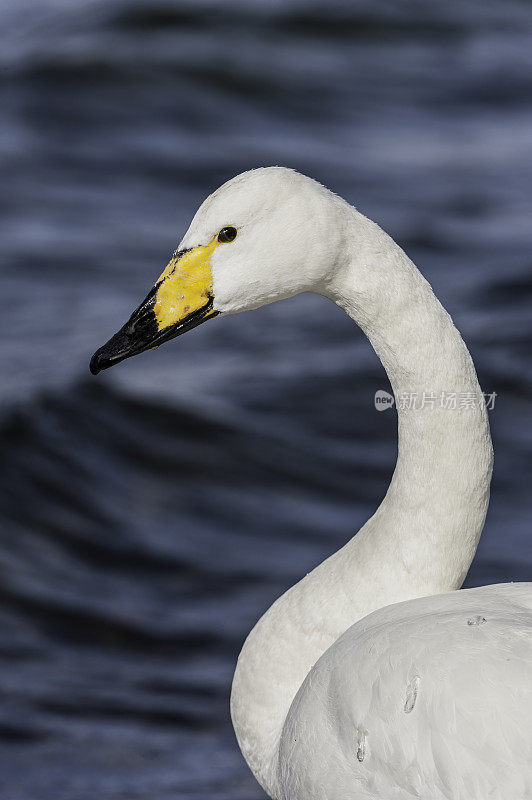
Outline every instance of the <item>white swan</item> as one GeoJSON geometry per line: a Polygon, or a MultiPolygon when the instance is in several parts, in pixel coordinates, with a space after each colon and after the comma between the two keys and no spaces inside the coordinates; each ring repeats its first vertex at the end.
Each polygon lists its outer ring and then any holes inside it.
{"type": "Polygon", "coordinates": [[[489,800],[522,800],[532,797],[532,584],[508,584],[458,591],[474,555],[488,506],[492,451],[487,416],[471,357],[453,323],[409,258],[379,227],[315,181],[288,169],[273,167],[250,171],[226,183],[204,202],[160,280],[125,326],[91,360],[93,373],[183,332],[216,314],[238,313],[307,290],[332,298],[365,331],[388,373],[398,404],[399,453],[390,488],[377,511],[352,540],[277,600],[249,634],[238,660],[231,695],[232,718],[242,753],[261,785],[275,800],[489,800]],[[440,408],[440,397],[448,391],[472,400],[470,408],[440,408]],[[409,407],[413,393],[421,400],[426,400],[409,407]]]}

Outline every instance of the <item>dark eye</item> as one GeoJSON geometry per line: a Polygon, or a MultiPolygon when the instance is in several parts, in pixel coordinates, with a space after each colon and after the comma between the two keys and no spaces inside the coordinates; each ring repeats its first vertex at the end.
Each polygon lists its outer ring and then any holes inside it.
{"type": "Polygon", "coordinates": [[[233,227],[225,227],[221,229],[218,235],[218,241],[222,243],[228,243],[234,241],[237,235],[237,230],[233,227]]]}

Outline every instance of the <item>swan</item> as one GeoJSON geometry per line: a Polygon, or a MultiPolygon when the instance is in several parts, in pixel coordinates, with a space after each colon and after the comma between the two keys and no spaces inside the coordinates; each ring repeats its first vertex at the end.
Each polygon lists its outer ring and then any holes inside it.
{"type": "Polygon", "coordinates": [[[383,364],[393,389],[398,413],[398,458],[390,485],[381,505],[353,538],[278,599],[250,631],[238,659],[231,692],[231,716],[241,751],[262,788],[275,800],[522,800],[532,797],[532,583],[502,584],[459,591],[476,550],[488,507],[492,462],[492,447],[485,404],[468,349],[428,283],[400,247],[375,223],[317,182],[283,166],[251,170],[228,181],[204,201],[161,277],[122,329],[94,354],[90,367],[94,373],[158,345],[214,317],[248,310],[310,290],[330,298],[362,328],[383,364]],[[440,399],[452,392],[468,401],[453,408],[440,399]]]}

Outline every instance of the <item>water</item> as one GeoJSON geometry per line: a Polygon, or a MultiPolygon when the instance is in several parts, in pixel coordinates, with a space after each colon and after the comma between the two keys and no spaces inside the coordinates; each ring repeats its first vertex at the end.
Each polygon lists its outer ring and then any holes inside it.
{"type": "Polygon", "coordinates": [[[248,629],[276,596],[344,542],[377,506],[389,481],[395,458],[395,413],[374,411],[374,392],[389,388],[383,370],[362,335],[336,307],[321,298],[306,295],[250,314],[214,321],[156,351],[131,360],[95,379],[88,374],[88,357],[119,327],[159,274],[204,195],[238,171],[265,164],[288,164],[318,178],[382,224],[419,264],[461,329],[474,355],[483,388],[498,393],[491,419],[496,455],[492,507],[468,585],[507,580],[531,580],[532,375],[531,176],[532,11],[529,3],[479,0],[441,4],[411,2],[245,2],[4,2],[0,5],[1,47],[2,166],[3,334],[0,338],[0,431],[3,480],[0,499],[0,794],[6,800],[165,800],[169,798],[250,799],[263,797],[241,759],[229,724],[228,693],[235,660],[248,629]]]}

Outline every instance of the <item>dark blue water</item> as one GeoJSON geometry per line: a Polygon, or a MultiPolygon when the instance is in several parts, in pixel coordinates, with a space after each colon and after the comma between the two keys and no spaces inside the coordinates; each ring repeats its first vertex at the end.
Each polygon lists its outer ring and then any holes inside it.
{"type": "Polygon", "coordinates": [[[2,278],[0,421],[2,472],[0,505],[0,796],[4,800],[164,800],[171,798],[251,800],[262,796],[238,753],[229,721],[228,696],[235,660],[248,629],[276,596],[349,538],[382,499],[395,462],[395,414],[374,411],[373,393],[388,386],[383,370],[361,334],[336,306],[307,295],[246,315],[218,320],[94,379],[88,373],[88,359],[142,299],[179,241],[200,200],[226,178],[249,167],[270,164],[290,165],[323,181],[385,227],[418,263],[457,322],[473,353],[484,390],[498,392],[491,418],[496,457],[491,511],[468,584],[532,579],[532,269],[532,7],[527,0],[452,0],[446,3],[374,0],[327,4],[303,0],[283,2],[96,2],[4,0],[0,7],[2,278]]]}

